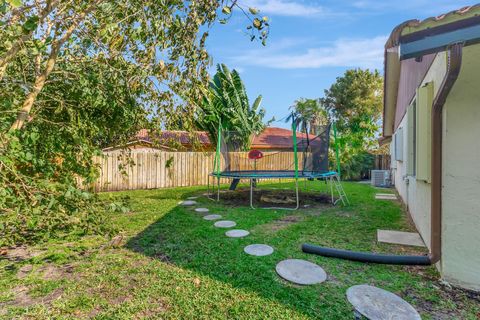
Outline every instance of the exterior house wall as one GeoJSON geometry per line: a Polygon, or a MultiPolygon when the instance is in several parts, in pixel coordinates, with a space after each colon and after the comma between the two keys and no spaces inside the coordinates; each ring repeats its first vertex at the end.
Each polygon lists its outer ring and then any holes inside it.
{"type": "MultiPolygon", "coordinates": [[[[480,54],[480,44],[464,48],[462,69],[458,79],[448,97],[443,112],[443,160],[442,227],[442,255],[440,263],[436,266],[440,269],[443,278],[455,285],[480,291],[480,273],[478,269],[480,262],[480,172],[478,168],[480,161],[480,64],[478,58],[480,54]]],[[[417,229],[429,248],[430,240],[431,184],[406,174],[408,157],[408,117],[404,115],[395,130],[395,134],[402,133],[404,161],[395,161],[392,154],[392,169],[396,188],[401,198],[406,205],[417,229]]],[[[419,85],[422,86],[429,82],[433,82],[433,96],[436,96],[446,71],[446,53],[437,54],[428,71],[419,85]]]]}
{"type": "Polygon", "coordinates": [[[445,279],[453,284],[480,291],[480,171],[479,167],[480,157],[480,44],[463,48],[462,70],[444,106],[443,163],[442,225],[442,274],[445,279]]]}
{"type": "MultiPolygon", "coordinates": [[[[395,186],[400,196],[407,207],[410,214],[418,230],[426,245],[430,248],[430,223],[431,201],[431,188],[430,183],[416,179],[416,177],[407,175],[408,149],[408,118],[406,115],[407,106],[403,110],[403,116],[395,130],[396,134],[401,131],[403,136],[403,148],[404,160],[396,162],[396,169],[393,170],[395,186]],[[399,131],[400,127],[404,129],[399,131]]],[[[433,95],[436,96],[446,71],[446,54],[443,52],[437,54],[434,60],[429,62],[430,67],[427,71],[424,77],[417,82],[417,86],[422,86],[429,82],[433,82],[433,95]]],[[[415,97],[415,93],[408,101],[403,97],[398,99],[408,106],[415,97]]],[[[404,91],[404,94],[410,95],[410,91],[404,91]]]]}
{"type": "Polygon", "coordinates": [[[417,88],[429,69],[435,57],[435,54],[424,55],[421,61],[417,61],[413,58],[402,61],[401,62],[400,76],[396,106],[394,130],[397,129],[405,114],[408,106],[415,95],[417,88]]]}

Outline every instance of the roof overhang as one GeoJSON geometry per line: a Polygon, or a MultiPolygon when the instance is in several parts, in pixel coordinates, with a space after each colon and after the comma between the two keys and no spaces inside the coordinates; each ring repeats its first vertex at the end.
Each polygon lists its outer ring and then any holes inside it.
{"type": "Polygon", "coordinates": [[[398,90],[399,86],[401,61],[406,59],[423,57],[424,55],[438,52],[445,51],[454,43],[461,43],[465,46],[480,43],[480,4],[472,6],[465,7],[438,17],[429,18],[422,21],[418,20],[408,20],[397,26],[392,32],[385,46],[384,77],[384,99],[383,122],[383,129],[382,133],[383,137],[391,137],[394,131],[394,127],[398,90]]]}
{"type": "Polygon", "coordinates": [[[435,27],[429,28],[415,32],[403,35],[400,37],[399,54],[400,60],[418,57],[428,54],[446,50],[449,45],[456,43],[462,43],[466,46],[480,42],[480,16],[475,16],[470,18],[464,19],[435,27]]]}

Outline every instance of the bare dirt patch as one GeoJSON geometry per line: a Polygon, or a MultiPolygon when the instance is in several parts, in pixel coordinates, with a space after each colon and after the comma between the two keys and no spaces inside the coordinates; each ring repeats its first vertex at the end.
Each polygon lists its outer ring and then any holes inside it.
{"type": "Polygon", "coordinates": [[[39,255],[43,253],[44,252],[40,251],[33,250],[25,246],[20,246],[18,247],[1,248],[0,251],[0,258],[6,259],[13,262],[19,262],[27,260],[31,258],[39,255]]]}
{"type": "Polygon", "coordinates": [[[45,280],[52,280],[69,279],[73,277],[74,273],[74,267],[70,264],[59,266],[52,264],[47,264],[42,266],[35,272],[39,274],[40,274],[42,279],[45,280]]]}
{"type": "MultiPolygon", "coordinates": [[[[271,190],[255,189],[253,195],[254,206],[265,207],[277,206],[288,207],[295,207],[296,203],[296,196],[294,190],[271,190]]],[[[304,209],[308,209],[329,206],[331,206],[331,197],[327,194],[311,192],[299,191],[299,198],[300,208],[304,209]]],[[[250,189],[243,188],[238,190],[225,192],[220,197],[220,202],[225,205],[234,206],[248,206],[250,202],[250,189]]]]}
{"type": "Polygon", "coordinates": [[[296,215],[289,215],[281,218],[277,220],[275,220],[267,224],[262,225],[258,226],[260,227],[267,230],[274,231],[278,231],[286,228],[290,225],[297,223],[303,220],[303,217],[296,215]]]}
{"type": "Polygon", "coordinates": [[[140,312],[135,315],[133,319],[144,319],[155,318],[159,317],[159,315],[167,311],[168,310],[168,306],[164,300],[160,299],[156,300],[150,299],[150,303],[148,305],[148,309],[140,311],[140,312]]]}
{"type": "Polygon", "coordinates": [[[408,289],[403,292],[403,296],[406,296],[413,300],[418,311],[428,314],[434,319],[442,320],[453,319],[461,319],[463,315],[459,311],[465,309],[469,302],[474,302],[474,304],[480,304],[480,293],[458,288],[452,287],[441,282],[438,282],[436,286],[439,290],[440,296],[445,300],[452,300],[456,306],[455,310],[438,309],[437,303],[423,299],[417,296],[413,290],[408,289]]]}
{"type": "Polygon", "coordinates": [[[48,294],[42,297],[30,297],[29,292],[30,288],[26,286],[22,285],[14,288],[11,291],[14,296],[14,299],[10,301],[4,303],[0,303],[0,308],[8,306],[23,307],[27,307],[38,304],[49,304],[53,301],[61,297],[63,293],[63,289],[59,288],[54,290],[48,294]]]}

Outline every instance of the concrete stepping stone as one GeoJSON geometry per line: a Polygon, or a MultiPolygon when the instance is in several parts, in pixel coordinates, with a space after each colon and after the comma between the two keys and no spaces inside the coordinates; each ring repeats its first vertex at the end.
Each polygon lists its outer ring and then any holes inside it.
{"type": "Polygon", "coordinates": [[[187,200],[194,200],[200,198],[197,196],[190,196],[192,197],[188,197],[187,200]]]}
{"type": "Polygon", "coordinates": [[[397,196],[395,194],[391,194],[379,193],[375,195],[375,199],[380,200],[397,200],[397,196]]]}
{"type": "Polygon", "coordinates": [[[266,256],[272,254],[275,250],[270,246],[263,244],[252,244],[250,245],[249,245],[244,248],[244,252],[250,255],[257,256],[266,256]]]}
{"type": "Polygon", "coordinates": [[[408,232],[389,230],[383,230],[377,229],[377,241],[379,242],[396,244],[405,245],[425,247],[425,245],[422,239],[418,233],[412,232],[408,232]]]}
{"type": "Polygon", "coordinates": [[[193,200],[187,200],[179,202],[180,205],[187,206],[192,206],[197,204],[197,202],[193,200]]]}
{"type": "Polygon", "coordinates": [[[225,234],[227,237],[238,238],[249,236],[250,232],[246,230],[237,229],[233,229],[235,230],[230,230],[225,233],[225,234]]]}
{"type": "Polygon", "coordinates": [[[276,271],[278,275],[284,279],[296,284],[305,285],[317,284],[323,282],[328,278],[324,270],[319,266],[311,262],[305,260],[297,259],[288,259],[280,262],[276,265],[276,271]]]}
{"type": "Polygon", "coordinates": [[[398,296],[390,292],[383,289],[368,285],[357,285],[349,288],[346,293],[348,301],[352,304],[355,310],[362,315],[371,320],[395,319],[398,320],[421,320],[419,313],[407,302],[398,296]]]}
{"type": "Polygon", "coordinates": [[[209,212],[209,209],[207,208],[195,208],[195,211],[199,213],[204,213],[209,212]]]}
{"type": "Polygon", "coordinates": [[[224,220],[220,220],[222,221],[217,221],[214,225],[215,227],[222,228],[230,228],[236,226],[236,223],[234,221],[224,220]]]}
{"type": "Polygon", "coordinates": [[[222,218],[222,216],[217,214],[210,214],[212,215],[207,215],[203,217],[203,219],[211,221],[212,220],[217,220],[222,218]]]}

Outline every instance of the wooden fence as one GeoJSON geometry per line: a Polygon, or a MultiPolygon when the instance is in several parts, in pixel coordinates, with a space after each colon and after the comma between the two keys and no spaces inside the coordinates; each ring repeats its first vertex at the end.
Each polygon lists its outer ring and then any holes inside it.
{"type": "MultiPolygon", "coordinates": [[[[113,191],[162,188],[203,185],[208,185],[209,174],[213,171],[215,152],[174,152],[133,150],[128,156],[120,151],[107,152],[103,157],[97,157],[95,161],[100,169],[100,175],[93,187],[96,191],[113,191]]],[[[237,170],[252,170],[254,166],[258,170],[293,170],[294,156],[293,152],[264,152],[264,157],[255,163],[247,158],[247,152],[234,152],[221,157],[221,170],[227,167],[237,170]]],[[[299,153],[299,163],[302,164],[303,155],[299,153]]],[[[222,179],[222,183],[229,181],[222,179]]]]}
{"type": "Polygon", "coordinates": [[[390,155],[376,155],[375,158],[374,168],[372,169],[379,170],[390,170],[390,155]]]}

